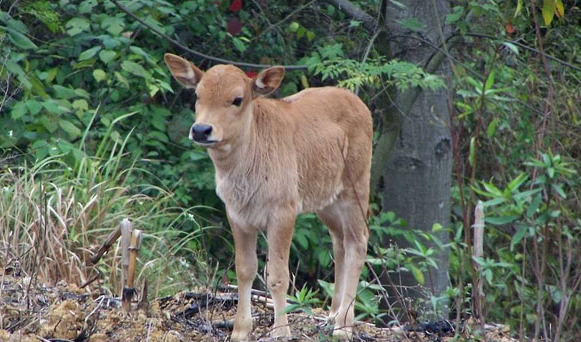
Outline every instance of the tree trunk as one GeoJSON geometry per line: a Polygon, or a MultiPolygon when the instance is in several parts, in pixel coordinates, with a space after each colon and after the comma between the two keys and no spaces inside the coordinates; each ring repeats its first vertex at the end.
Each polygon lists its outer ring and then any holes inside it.
{"type": "MultiPolygon", "coordinates": [[[[407,227],[430,232],[434,224],[438,223],[445,227],[450,226],[450,196],[452,161],[448,97],[447,88],[434,91],[423,91],[415,89],[394,95],[392,104],[388,105],[384,115],[385,125],[375,150],[372,183],[381,199],[382,211],[392,211],[407,222],[407,227]]],[[[386,43],[390,52],[390,57],[418,64],[428,71],[449,78],[449,65],[443,54],[412,36],[420,37],[436,46],[442,47],[442,39],[449,31],[444,27],[445,17],[449,10],[449,2],[441,0],[398,0],[405,8],[393,4],[389,1],[385,9],[385,22],[389,36],[386,43]],[[413,32],[403,27],[401,23],[413,18],[424,25],[419,32],[413,32]]],[[[405,297],[417,298],[441,294],[448,284],[448,254],[446,250],[435,255],[439,269],[431,269],[424,275],[425,283],[418,292],[417,283],[411,273],[403,272],[392,279],[396,285],[403,285],[405,297]]],[[[446,231],[440,231],[437,235],[445,244],[448,239],[446,231]]],[[[396,241],[402,247],[407,247],[406,241],[396,241]]],[[[441,316],[446,313],[445,309],[437,314],[441,316]]]]}

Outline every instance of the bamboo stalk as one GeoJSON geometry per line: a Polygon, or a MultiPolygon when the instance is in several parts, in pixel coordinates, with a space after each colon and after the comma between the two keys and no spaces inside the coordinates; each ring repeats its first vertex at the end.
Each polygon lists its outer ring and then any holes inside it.
{"type": "Polygon", "coordinates": [[[136,293],[134,285],[136,271],[137,259],[138,252],[141,246],[142,234],[142,230],[134,229],[131,233],[130,243],[128,249],[129,258],[127,271],[127,275],[125,285],[123,289],[122,296],[122,304],[123,310],[128,314],[131,310],[131,301],[135,293],[136,293]]]}
{"type": "MultiPolygon", "coordinates": [[[[122,271],[121,286],[125,286],[128,272],[129,260],[129,248],[131,236],[132,229],[130,221],[125,218],[121,223],[121,250],[122,258],[121,256],[122,271]]],[[[123,287],[119,288],[122,292],[123,287]]]]}
{"type": "Polygon", "coordinates": [[[117,240],[121,235],[123,227],[128,225],[130,226],[129,220],[125,219],[120,223],[120,226],[108,235],[105,241],[90,260],[92,264],[96,264],[117,240]]]}

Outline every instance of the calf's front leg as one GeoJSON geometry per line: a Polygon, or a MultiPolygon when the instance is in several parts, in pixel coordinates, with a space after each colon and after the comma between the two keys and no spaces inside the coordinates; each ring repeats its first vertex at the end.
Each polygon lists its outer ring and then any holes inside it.
{"type": "Polygon", "coordinates": [[[257,272],[257,260],[256,251],[257,231],[253,229],[244,229],[229,220],[233,233],[235,245],[235,258],[236,274],[238,285],[238,305],[231,337],[231,341],[235,342],[242,341],[247,341],[252,330],[251,303],[251,290],[253,281],[257,272]]]}
{"type": "Polygon", "coordinates": [[[286,303],[286,296],[289,284],[289,276],[288,263],[290,248],[295,220],[294,212],[293,215],[280,215],[287,217],[284,219],[279,219],[276,223],[268,228],[267,232],[268,250],[267,273],[267,285],[273,298],[275,319],[271,334],[274,336],[290,336],[291,334],[286,314],[284,311],[286,303]]]}

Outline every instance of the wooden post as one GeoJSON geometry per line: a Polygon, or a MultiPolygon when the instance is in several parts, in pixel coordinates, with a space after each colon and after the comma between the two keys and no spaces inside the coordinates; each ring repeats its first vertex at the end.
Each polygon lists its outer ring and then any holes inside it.
{"type": "Polygon", "coordinates": [[[131,301],[136,291],[134,285],[138,252],[141,246],[142,234],[141,230],[136,229],[131,232],[131,236],[129,245],[128,250],[128,264],[126,280],[125,285],[122,292],[122,306],[125,312],[128,313],[131,311],[131,301]]]}
{"type": "Polygon", "coordinates": [[[480,270],[481,268],[479,264],[475,262],[474,258],[483,258],[484,222],[483,204],[480,200],[475,208],[474,224],[473,227],[474,229],[473,248],[473,264],[475,274],[473,288],[473,315],[474,317],[483,329],[485,324],[484,315],[484,309],[483,305],[484,297],[482,278],[480,270]]]}
{"type": "Polygon", "coordinates": [[[121,262],[122,266],[122,274],[120,291],[122,291],[124,286],[126,282],[129,263],[129,248],[132,230],[131,224],[128,219],[124,219],[121,223],[121,248],[122,258],[121,262]]]}

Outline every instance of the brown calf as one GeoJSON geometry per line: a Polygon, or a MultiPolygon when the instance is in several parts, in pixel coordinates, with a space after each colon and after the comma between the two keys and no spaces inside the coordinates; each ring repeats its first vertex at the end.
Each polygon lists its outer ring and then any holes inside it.
{"type": "Polygon", "coordinates": [[[247,340],[252,330],[251,305],[251,286],[257,272],[256,244],[258,231],[266,231],[268,244],[267,284],[274,301],[275,320],[272,332],[276,336],[289,336],[290,332],[284,308],[289,281],[288,258],[296,216],[305,212],[315,212],[329,229],[332,238],[335,263],[335,285],[329,320],[334,323],[334,335],[351,338],[354,318],[354,304],[359,276],[366,255],[368,232],[365,221],[368,205],[372,135],[372,121],[369,110],[359,98],[347,90],[331,87],[311,88],[281,100],[262,98],[277,89],[285,73],[283,67],[274,67],[264,70],[252,79],[232,65],[217,65],[204,72],[183,58],[166,53],[165,61],[174,77],[185,87],[197,89],[196,119],[189,136],[198,144],[207,148],[216,170],[216,192],[226,205],[228,219],[234,236],[236,273],[239,286],[239,301],[231,341],[247,340]]]}

